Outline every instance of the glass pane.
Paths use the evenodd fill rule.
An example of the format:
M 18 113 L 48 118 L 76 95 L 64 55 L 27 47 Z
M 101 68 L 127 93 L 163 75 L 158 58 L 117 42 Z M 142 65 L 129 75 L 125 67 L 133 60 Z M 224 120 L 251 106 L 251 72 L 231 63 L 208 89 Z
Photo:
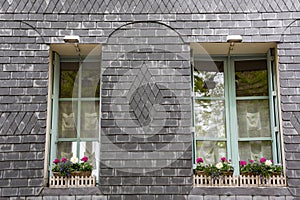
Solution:
M 77 148 L 77 142 L 58 142 L 57 145 L 57 158 L 62 159 L 60 158 L 64 158 L 63 157 L 68 159 L 68 160 L 72 158 L 74 156 L 76 156 Z
M 266 60 L 252 60 L 248 61 L 236 61 L 235 64 L 235 78 L 236 92 L 236 96 L 267 96 L 268 94 L 268 83 L 267 68 L 267 64 Z
M 89 158 L 88 161 L 93 165 L 93 169 L 94 169 L 92 173 L 93 175 L 97 175 L 98 173 L 97 169 L 99 169 L 99 163 L 97 158 L 99 158 L 99 153 L 100 151 L 99 146 L 99 142 L 80 142 L 80 153 L 79 158 L 80 160 L 83 156 L 87 156 Z
M 196 137 L 217 138 L 224 138 L 226 137 L 225 130 L 225 110 L 224 101 L 199 100 L 196 100 L 195 103 L 194 109 L 195 117 Z
M 82 97 L 100 97 L 100 66 L 99 62 L 84 62 L 82 65 L 82 90 L 81 88 L 82 93 Z
M 267 100 L 245 100 L 241 101 L 237 101 L 237 112 L 238 120 L 239 136 L 240 138 L 255 137 L 270 137 L 271 135 L 270 124 L 269 101 Z
M 75 80 L 78 80 L 78 76 L 77 78 L 79 67 L 79 63 L 77 62 L 63 62 L 61 63 L 60 76 L 60 92 L 59 97 L 62 98 L 68 98 L 77 97 L 77 84 L 74 83 L 78 82 Z
M 73 138 L 77 137 L 76 130 L 76 126 L 77 120 L 76 122 L 77 116 L 77 101 L 69 101 L 65 102 L 59 102 L 59 110 L 58 127 L 58 137 L 61 138 Z
M 272 160 L 272 156 L 271 141 L 251 141 L 247 142 L 239 142 L 239 159 L 249 161 L 247 160 L 251 159 L 259 161 L 260 159 L 260 158 L 264 157 L 269 160 Z
M 195 61 L 194 64 L 194 91 L 197 96 L 206 97 L 217 97 L 224 96 L 224 69 L 223 62 L 219 61 Z
M 99 134 L 99 102 L 91 101 L 87 102 L 82 102 L 81 107 L 81 138 L 98 138 Z
M 223 157 L 227 157 L 226 144 L 226 142 L 222 141 L 197 141 L 196 144 L 196 156 L 197 158 L 200 157 L 204 159 L 204 163 L 207 164 L 214 164 L 218 162 L 219 162 L 220 158 Z

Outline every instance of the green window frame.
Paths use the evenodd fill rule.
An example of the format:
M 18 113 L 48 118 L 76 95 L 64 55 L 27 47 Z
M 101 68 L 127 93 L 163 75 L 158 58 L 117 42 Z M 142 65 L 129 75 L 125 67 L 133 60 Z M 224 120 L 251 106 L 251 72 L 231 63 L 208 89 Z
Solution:
M 101 59 L 90 56 L 84 57 L 80 56 L 61 56 L 57 53 L 53 51 L 53 72 L 51 106 L 51 127 L 50 132 L 51 136 L 50 149 L 50 164 L 49 169 L 51 173 L 51 166 L 54 159 L 65 157 L 69 159 L 72 157 L 82 158 L 83 156 L 87 156 L 94 167 L 92 174 L 98 178 L 100 165 L 99 161 L 100 153 L 100 111 L 101 107 L 100 100 L 101 95 L 100 93 Z M 70 113 L 62 113 L 66 111 Z
M 214 145 L 221 150 L 211 151 L 215 154 L 221 152 L 218 159 L 224 156 L 232 161 L 235 171 L 235 175 L 239 174 L 239 161 L 244 159 L 240 158 L 243 151 L 242 144 L 245 144 L 255 147 L 256 143 L 265 144 L 269 149 L 271 156 L 267 158 L 273 160 L 274 164 L 282 164 L 281 149 L 281 142 L 278 113 L 277 82 L 275 59 L 274 60 L 275 49 L 270 49 L 267 54 L 247 55 L 234 55 L 202 57 L 196 54 L 192 59 L 192 82 L 193 132 L 193 162 L 195 167 L 195 161 L 197 157 L 205 157 L 202 155 L 208 155 L 208 157 L 213 157 L 209 153 L 205 154 L 205 149 L 209 148 L 213 149 Z M 243 96 L 243 93 L 236 94 L 238 75 L 243 76 L 242 72 L 238 72 L 239 66 L 243 66 L 244 61 L 244 68 L 247 67 L 247 63 L 255 62 L 260 63 L 265 62 L 265 71 L 261 73 L 266 76 L 267 92 L 263 95 L 249 95 Z M 264 113 L 266 114 L 257 116 L 261 116 L 259 123 L 260 131 L 264 127 L 268 127 L 266 132 L 270 135 L 242 136 L 243 112 L 238 110 L 246 110 L 240 105 L 246 104 L 261 105 L 256 107 L 259 112 L 249 114 L 249 118 L 258 114 Z M 207 71 L 214 67 L 220 71 L 216 72 L 213 70 L 201 76 L 212 77 L 220 77 L 215 79 L 220 80 L 212 83 L 208 79 L 203 82 L 198 78 L 197 63 L 204 63 L 207 67 Z M 209 87 L 218 88 L 222 88 L 217 91 L 208 95 L 199 95 L 197 91 L 201 84 L 209 91 Z M 220 160 L 212 158 L 207 158 L 207 162 L 213 164 Z M 261 120 L 265 115 L 269 115 L 269 120 Z M 262 105 L 267 105 L 268 110 L 264 107 Z M 261 122 L 267 122 L 263 125 L 260 125 Z M 213 83 L 213 87 L 208 85 Z M 224 125 L 220 125 L 223 121 Z M 211 124 L 206 126 L 209 122 Z M 254 159 L 250 157 L 247 159 Z

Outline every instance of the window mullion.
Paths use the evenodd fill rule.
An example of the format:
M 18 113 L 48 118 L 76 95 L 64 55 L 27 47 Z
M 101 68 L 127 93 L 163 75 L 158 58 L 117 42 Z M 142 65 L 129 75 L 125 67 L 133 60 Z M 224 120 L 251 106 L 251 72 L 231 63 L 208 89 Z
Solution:
M 81 96 L 82 92 L 82 64 L 83 63 L 79 62 L 78 79 L 78 92 L 77 97 L 78 95 L 77 108 L 77 153 L 76 151 L 77 156 L 75 157 L 79 157 L 80 153 L 80 140 L 81 124 L 81 107 L 82 101 Z
M 53 73 L 54 71 L 53 82 L 53 92 L 52 97 L 53 95 L 52 102 L 53 102 L 52 109 L 52 115 L 53 115 L 51 127 L 52 127 L 51 134 L 51 154 L 50 159 L 51 161 L 55 159 L 57 154 L 57 146 L 58 128 L 58 124 L 59 102 L 59 92 L 60 72 L 60 59 L 58 54 L 56 53 L 54 53 L 54 64 L 53 69 L 54 67 Z
M 235 175 L 239 174 L 239 162 L 238 141 L 238 132 L 237 119 L 236 102 L 235 81 L 235 70 L 234 61 L 229 55 L 228 58 L 228 95 L 227 93 L 229 105 L 228 107 L 229 117 L 229 133 L 228 131 L 231 154 L 232 164 L 234 165 L 235 171 Z
M 277 126 L 275 123 L 274 98 L 276 99 L 276 91 L 273 84 L 272 63 L 274 58 L 271 54 L 271 49 L 269 49 L 267 56 L 268 77 L 269 93 L 269 102 L 270 120 L 270 127 L 272 139 L 272 149 L 273 161 L 274 163 L 278 163 L 277 154 L 276 132 L 278 131 L 278 127 L 275 126 Z
M 194 107 L 195 103 L 194 82 L 194 59 L 193 52 L 192 49 L 190 54 L 191 60 L 191 86 L 191 98 L 192 108 L 191 119 L 192 119 L 191 123 L 193 138 L 193 155 L 192 160 L 193 164 L 196 163 L 196 151 L 197 153 L 196 144 L 196 140 L 195 123 L 195 114 Z M 196 168 L 196 164 L 195 166 L 192 168 Z

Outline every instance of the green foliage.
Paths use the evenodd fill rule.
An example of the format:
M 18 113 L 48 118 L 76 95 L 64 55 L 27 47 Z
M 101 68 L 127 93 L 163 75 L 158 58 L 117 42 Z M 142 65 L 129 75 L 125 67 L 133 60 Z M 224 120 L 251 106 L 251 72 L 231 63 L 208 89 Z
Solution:
M 227 159 L 223 157 L 222 159 L 221 157 L 221 161 L 214 165 L 210 164 L 208 164 L 206 165 L 201 162 L 200 164 L 198 161 L 196 169 L 197 170 L 204 172 L 206 176 L 216 177 L 226 175 L 228 175 L 228 173 L 233 173 L 234 168 L 233 167 L 231 164 L 231 162 L 227 160 Z
M 250 160 L 250 162 L 244 165 L 240 165 L 240 173 L 245 175 L 249 174 L 250 175 L 262 175 L 263 177 L 267 177 L 271 176 L 275 174 L 281 174 L 283 170 L 281 165 L 275 165 L 269 160 L 258 162 L 259 161 Z M 241 161 L 240 162 L 241 164 Z
M 72 175 L 70 174 L 72 170 L 72 163 L 69 161 L 64 161 L 66 162 L 61 162 L 55 165 L 57 166 L 53 167 L 55 168 L 55 172 L 60 172 L 60 175 L 65 177 L 66 176 L 68 177 Z M 52 170 L 53 172 L 53 169 Z
M 61 71 L 61 86 L 60 91 L 61 97 L 72 97 L 73 91 L 73 89 L 77 75 L 77 71 Z
M 255 96 L 259 95 L 260 96 L 264 96 L 268 95 L 268 84 L 267 71 L 265 70 L 261 70 L 259 71 L 251 71 L 237 72 L 235 73 L 237 82 L 238 84 L 237 91 L 236 89 L 237 96 Z
M 72 163 L 72 162 L 67 160 L 66 158 L 62 158 L 62 160 L 55 159 L 54 163 L 52 167 L 52 172 L 59 172 L 60 174 L 60 176 L 69 177 L 71 176 L 71 172 L 80 171 L 84 172 L 93 170 L 93 166 L 87 161 L 88 159 L 89 158 L 85 157 L 87 159 L 81 162 L 78 162 L 78 158 L 77 161 Z
M 204 86 L 204 80 L 198 76 L 195 75 L 194 78 L 194 92 L 197 93 L 201 94 L 202 93 L 206 94 L 207 93 L 209 89 L 207 88 L 202 87 Z
M 88 162 L 84 162 L 80 164 L 80 170 L 78 171 L 92 171 L 93 170 L 93 166 Z

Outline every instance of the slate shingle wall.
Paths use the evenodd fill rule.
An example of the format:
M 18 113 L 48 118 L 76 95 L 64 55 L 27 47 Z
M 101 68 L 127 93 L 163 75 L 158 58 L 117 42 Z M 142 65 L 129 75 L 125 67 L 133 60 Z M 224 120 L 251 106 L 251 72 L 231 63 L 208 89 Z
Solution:
M 17 12 L 30 13 L 79 13 L 77 12 L 86 13 L 118 13 L 125 14 L 132 13 L 137 14 L 144 13 L 142 14 L 155 13 L 161 14 L 170 13 L 219 13 L 254 12 L 252 13 L 261 12 L 275 12 L 298 11 L 300 7 L 300 2 L 297 0 L 278 0 L 274 1 L 270 0 L 258 0 L 238 1 L 224 0 L 220 1 L 216 0 L 205 0 L 200 2 L 196 0 L 184 1 L 167 0 L 161 1 L 154 0 L 144 1 L 137 0 L 129 1 L 122 1 L 118 0 L 110 1 L 101 1 L 93 0 L 87 1 L 73 0 L 75 1 L 68 0 L 62 1 L 58 0 L 48 1 L 39 0 L 35 1 L 25 0 L 18 0 L 16 1 L 5 1 L 0 4 L 1 10 L 11 13 Z
M 127 194 L 135 194 L 129 198 L 140 197 L 137 195 L 152 194 L 168 194 L 170 198 L 175 198 L 174 195 L 187 195 L 192 183 L 191 176 L 191 139 L 190 126 L 191 122 L 190 75 L 190 52 L 189 45 L 184 43 L 181 37 L 173 30 L 162 24 L 151 22 L 140 22 L 126 25 L 111 34 L 103 48 L 102 59 L 102 113 L 101 156 L 101 167 L 104 172 L 100 176 L 103 193 L 112 195 Z
M 300 63 L 299 54 L 299 11 L 300 1 L 285 0 L 249 1 L 241 2 L 225 0 L 221 1 L 181 1 L 162 1 L 158 6 L 158 1 L 134 1 L 130 3 L 121 1 L 51 1 L 35 1 L 20 0 L 0 2 L 0 153 L 0 196 L 4 198 L 8 197 L 19 196 L 47 195 L 43 199 L 58 199 L 55 192 L 43 188 L 43 176 L 46 124 L 49 60 L 49 43 L 63 43 L 62 38 L 66 35 L 79 35 L 82 43 L 103 43 L 103 93 L 115 94 L 117 88 L 130 91 L 131 79 L 126 80 L 119 86 L 114 82 L 111 88 L 110 79 L 118 73 L 109 74 L 109 68 L 125 68 L 124 74 L 133 72 L 135 77 L 143 65 L 113 65 L 113 60 L 122 63 L 124 54 L 128 60 L 137 58 L 148 61 L 168 62 L 165 72 L 162 64 L 151 65 L 149 74 L 165 86 L 160 90 L 165 91 L 169 88 L 178 97 L 182 110 L 179 118 L 173 107 L 168 114 L 173 113 L 169 121 L 172 126 L 167 128 L 164 133 L 174 134 L 174 140 L 162 135 L 145 145 L 132 140 L 133 134 L 122 134 L 112 127 L 124 127 L 123 122 L 112 120 L 126 108 L 113 96 L 103 96 L 103 112 L 112 118 L 103 118 L 102 122 L 103 134 L 113 134 L 110 138 L 102 141 L 108 149 L 102 149 L 103 163 L 101 170 L 100 188 L 104 194 L 116 194 L 105 196 L 92 192 L 86 199 L 129 199 L 146 198 L 153 199 L 188 198 L 187 194 L 191 191 L 190 199 L 286 199 L 293 199 L 289 191 L 296 197 L 300 197 L 299 182 L 300 178 L 299 133 L 300 129 L 299 98 Z M 189 138 L 190 108 L 188 94 L 189 58 L 188 60 L 189 42 L 225 42 L 227 34 L 241 34 L 244 42 L 278 42 L 279 70 L 281 101 L 281 110 L 287 173 L 289 190 L 268 189 L 260 192 L 249 190 L 245 191 L 237 189 L 225 190 L 191 190 L 191 151 Z M 149 152 L 161 149 L 163 142 L 173 145 L 174 151 L 168 146 L 166 154 L 176 152 L 164 159 L 155 156 L 150 159 L 155 162 L 163 160 L 169 164 L 166 168 L 146 173 L 134 174 L 128 173 L 133 163 L 127 162 L 129 157 L 146 150 Z M 163 52 L 145 52 L 141 54 L 130 49 L 130 44 L 134 47 L 137 37 L 144 41 L 146 48 L 164 50 Z M 119 163 L 124 167 L 125 174 L 115 168 L 111 161 L 120 157 Z M 128 25 L 114 32 L 118 28 L 129 23 L 141 21 L 141 27 L 133 29 Z M 116 144 L 129 151 L 123 153 L 110 147 Z M 133 32 L 146 27 L 144 22 L 150 22 L 155 27 L 149 27 L 143 32 Z M 147 123 L 147 118 L 143 118 L 134 125 Z M 112 101 L 115 109 L 121 107 L 120 113 L 111 110 Z M 115 43 L 114 39 L 119 39 L 129 45 Z M 171 97 L 173 104 L 176 108 L 176 98 Z M 178 62 L 173 66 L 168 63 L 173 60 Z M 82 197 L 83 193 L 68 193 Z M 165 77 L 170 71 L 174 76 Z M 155 53 L 158 58 L 150 58 Z M 118 194 L 127 194 L 121 198 Z M 175 79 L 178 84 L 171 84 Z M 169 53 L 175 49 L 183 49 Z M 62 192 L 56 194 L 64 196 Z

